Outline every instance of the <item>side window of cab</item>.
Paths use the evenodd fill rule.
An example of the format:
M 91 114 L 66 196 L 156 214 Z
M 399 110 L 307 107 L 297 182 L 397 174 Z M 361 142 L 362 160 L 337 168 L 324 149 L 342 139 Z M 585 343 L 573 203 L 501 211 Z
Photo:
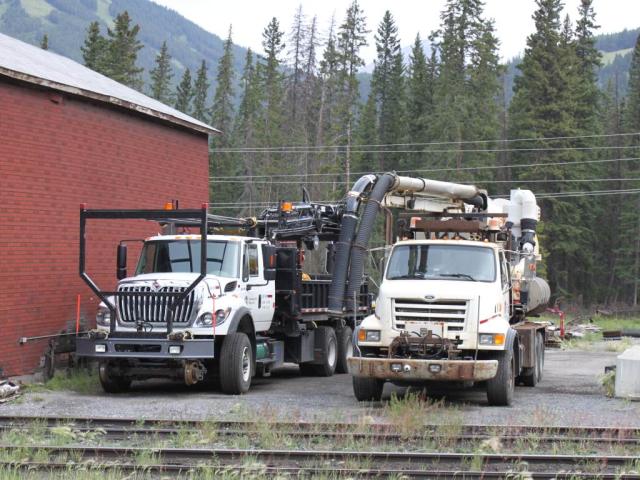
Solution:
M 503 290 L 508 288 L 509 284 L 509 275 L 508 264 L 505 257 L 504 252 L 501 251 L 499 256 L 500 264 L 501 281 Z

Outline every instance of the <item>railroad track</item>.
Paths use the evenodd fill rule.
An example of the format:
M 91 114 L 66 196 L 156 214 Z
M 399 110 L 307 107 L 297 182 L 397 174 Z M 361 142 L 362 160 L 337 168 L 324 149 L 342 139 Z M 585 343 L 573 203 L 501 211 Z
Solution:
M 252 433 L 259 433 L 266 428 L 271 432 L 300 438 L 311 437 L 339 438 L 343 437 L 401 440 L 407 436 L 418 437 L 450 436 L 441 432 L 447 430 L 457 437 L 469 440 L 499 437 L 506 439 L 524 438 L 534 436 L 538 439 L 549 441 L 586 441 L 606 443 L 633 444 L 640 444 L 640 428 L 618 427 L 565 426 L 469 425 L 458 426 L 434 424 L 421 426 L 419 430 L 414 426 L 405 433 L 399 432 L 397 427 L 391 424 L 283 422 L 218 421 L 166 420 L 114 418 L 0 416 L 0 431 L 18 428 L 24 428 L 34 424 L 39 424 L 49 427 L 69 425 L 80 431 L 102 429 L 115 437 L 128 434 L 168 436 L 176 434 L 187 429 L 195 431 L 206 429 L 221 435 L 232 435 Z
M 88 432 L 98 432 L 101 446 L 75 445 L 28 444 L 28 450 L 35 454 L 24 457 L 25 445 L 0 445 L 7 459 L 14 452 L 23 455 L 20 462 L 0 461 L 0 468 L 36 471 L 64 470 L 69 468 L 66 461 L 56 462 L 61 459 L 70 459 L 80 468 L 97 468 L 130 472 L 180 474 L 219 469 L 250 473 L 258 467 L 260 477 L 286 476 L 380 478 L 388 477 L 413 478 L 577 478 L 640 478 L 640 461 L 637 456 L 640 429 L 609 427 L 550 427 L 473 425 L 459 426 L 425 425 L 420 431 L 396 432 L 393 425 L 375 424 L 368 425 L 333 423 L 175 421 L 97 418 L 0 417 L 0 433 L 39 431 L 39 438 L 55 442 L 61 426 L 66 427 L 76 441 L 85 441 Z M 273 443 L 274 439 L 310 440 L 306 443 L 299 442 L 296 450 L 224 448 L 161 448 L 186 433 L 215 439 L 207 444 L 220 445 L 231 437 L 259 440 L 263 434 Z M 588 455 L 568 454 L 501 453 L 510 449 L 543 450 L 548 445 L 554 445 L 553 451 L 588 451 Z M 498 439 L 500 453 L 477 453 L 488 439 Z M 355 451 L 352 441 L 363 440 L 378 451 Z M 634 455 L 613 455 L 611 447 L 618 446 Z M 414 451 L 416 446 L 423 450 L 450 450 L 450 452 Z M 340 441 L 352 447 L 340 450 Z M 127 447 L 126 443 L 153 447 Z M 51 461 L 38 462 L 43 455 Z M 439 448 L 429 448 L 427 440 Z M 572 450 L 571 444 L 578 444 L 580 448 Z M 329 445 L 326 450 L 318 445 Z
M 164 448 L 104 447 L 32 445 L 32 449 L 42 455 L 44 451 L 52 458 L 69 458 L 78 466 L 85 462 L 93 468 L 97 465 L 117 469 L 149 471 L 150 465 L 134 465 L 135 458 L 148 455 L 158 463 L 151 464 L 159 471 L 182 473 L 204 469 L 215 469 L 222 471 L 228 468 L 236 469 L 248 460 L 252 463 L 239 468 L 261 471 L 266 468 L 270 472 L 283 474 L 304 471 L 309 473 L 328 472 L 338 473 L 348 470 L 361 472 L 361 476 L 379 476 L 383 470 L 385 475 L 400 474 L 413 478 L 428 478 L 436 473 L 474 471 L 483 475 L 508 473 L 514 475 L 526 466 L 526 472 L 549 476 L 564 472 L 573 474 L 580 473 L 595 475 L 621 475 L 623 471 L 633 469 L 638 456 L 593 455 L 577 457 L 572 455 L 494 454 L 460 453 L 378 452 L 311 450 L 270 450 L 203 448 Z M 31 462 L 32 467 L 37 466 L 44 470 L 51 470 L 57 468 L 49 462 Z M 23 447 L 0 444 L 0 448 L 9 454 L 14 450 L 22 451 Z M 16 462 L 15 467 L 24 468 L 22 461 Z M 351 468 L 347 465 L 358 465 Z

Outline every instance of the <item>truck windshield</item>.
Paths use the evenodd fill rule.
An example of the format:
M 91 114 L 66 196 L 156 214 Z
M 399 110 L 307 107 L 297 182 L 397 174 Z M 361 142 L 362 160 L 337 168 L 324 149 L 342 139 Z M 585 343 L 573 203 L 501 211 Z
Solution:
M 200 240 L 164 240 L 147 242 L 143 247 L 135 274 L 175 272 L 190 273 L 200 273 L 200 264 L 201 244 Z M 207 251 L 207 273 L 224 277 L 237 277 L 239 265 L 239 242 L 215 241 L 209 241 Z
M 388 266 L 386 278 L 390 280 L 402 279 L 451 280 L 491 282 L 495 281 L 496 274 L 495 255 L 492 248 L 455 245 L 432 245 L 401 245 L 394 248 Z

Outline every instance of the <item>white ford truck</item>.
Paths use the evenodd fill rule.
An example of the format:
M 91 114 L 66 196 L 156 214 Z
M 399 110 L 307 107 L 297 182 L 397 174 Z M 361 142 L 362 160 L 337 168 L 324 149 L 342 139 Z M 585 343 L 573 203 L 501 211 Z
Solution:
M 545 327 L 525 319 L 547 304 L 550 292 L 547 283 L 535 275 L 539 257 L 535 231 L 539 213 L 533 194 L 526 190 L 513 190 L 510 199 L 492 200 L 483 192 L 471 186 L 425 180 L 419 185 L 412 179 L 395 178 L 395 186 L 389 187 L 381 204 L 388 208 L 403 208 L 412 212 L 400 218 L 381 283 L 374 314 L 365 318 L 358 329 L 354 355 L 348 359 L 355 397 L 359 400 L 380 400 L 385 381 L 400 385 L 419 385 L 441 389 L 456 384 L 485 383 L 489 405 L 508 405 L 512 402 L 515 384 L 519 381 L 532 387 L 541 379 L 544 360 Z M 465 203 L 479 194 L 485 199 L 472 205 Z

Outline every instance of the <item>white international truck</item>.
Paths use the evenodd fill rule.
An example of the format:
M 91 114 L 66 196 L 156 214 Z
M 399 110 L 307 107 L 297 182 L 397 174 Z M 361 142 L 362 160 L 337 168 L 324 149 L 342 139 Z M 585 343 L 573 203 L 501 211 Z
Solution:
M 380 400 L 385 381 L 400 385 L 417 385 L 445 389 L 453 384 L 485 384 L 489 405 L 508 405 L 512 402 L 515 384 L 520 382 L 533 387 L 541 379 L 544 361 L 545 330 L 543 326 L 526 320 L 547 304 L 550 292 L 547 283 L 536 275 L 536 264 L 540 259 L 535 232 L 539 214 L 534 195 L 529 190 L 512 190 L 509 199 L 489 199 L 485 192 L 473 186 L 386 174 L 387 180 L 374 199 L 386 210 L 403 209 L 393 238 L 387 239 L 391 245 L 373 314 L 365 318 L 357 329 L 354 355 L 348 359 L 355 397 L 359 400 Z
M 340 233 L 340 211 L 335 205 L 283 202 L 276 208 L 267 209 L 257 218 L 239 219 L 210 215 L 205 205 L 199 210 L 168 208 L 164 210 L 90 210 L 82 205 L 80 213 L 80 275 L 102 301 L 96 317 L 97 328 L 76 340 L 76 355 L 98 361 L 100 381 L 105 391 L 115 393 L 128 389 L 132 381 L 159 377 L 178 379 L 189 385 L 205 380 L 218 381 L 224 393 L 239 394 L 248 391 L 253 375 L 269 376 L 270 370 L 286 362 L 299 364 L 302 374 L 328 376 L 336 372 L 347 373 L 346 359 L 352 349 L 352 329 L 370 310 L 371 302 L 366 283 L 360 287 L 355 308 L 339 316 L 329 316 L 327 307 L 331 276 L 330 272 L 314 275 L 305 272 L 304 255 L 325 240 L 330 246 Z M 165 232 L 142 240 L 142 248 L 133 277 L 127 275 L 127 244 L 134 240 L 123 240 L 117 248 L 117 285 L 114 291 L 101 291 L 85 269 L 85 231 L 88 220 L 143 219 L 159 222 Z

